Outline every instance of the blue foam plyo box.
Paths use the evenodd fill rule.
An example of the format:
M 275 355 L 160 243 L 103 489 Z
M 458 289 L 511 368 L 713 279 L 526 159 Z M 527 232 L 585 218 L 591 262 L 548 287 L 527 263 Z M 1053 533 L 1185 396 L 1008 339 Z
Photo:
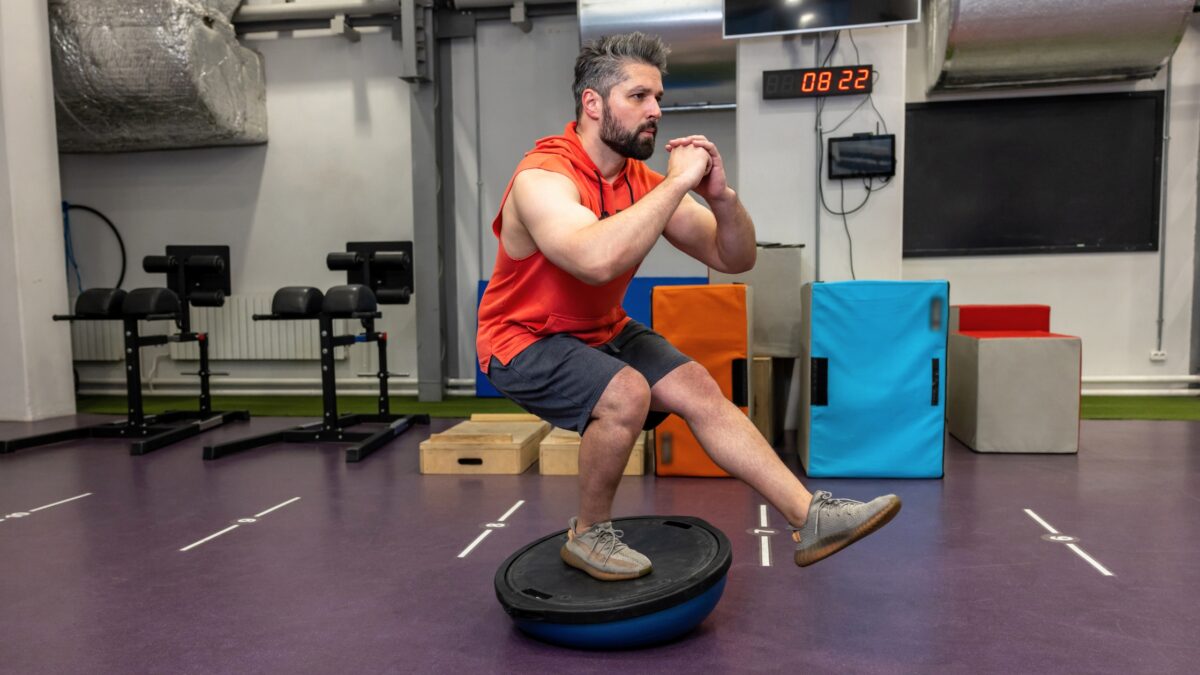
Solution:
M 696 285 L 709 283 L 707 277 L 633 277 L 623 299 L 623 307 L 629 316 L 647 326 L 651 326 L 651 296 L 654 286 L 673 285 Z M 490 383 L 476 362 L 476 396 L 482 398 L 501 398 L 504 396 Z M 478 284 L 477 306 L 487 288 L 487 280 L 480 280 Z
M 808 476 L 817 477 L 942 478 L 945 440 L 945 394 L 950 285 L 945 281 L 853 281 L 805 284 L 802 300 L 802 415 L 800 458 Z

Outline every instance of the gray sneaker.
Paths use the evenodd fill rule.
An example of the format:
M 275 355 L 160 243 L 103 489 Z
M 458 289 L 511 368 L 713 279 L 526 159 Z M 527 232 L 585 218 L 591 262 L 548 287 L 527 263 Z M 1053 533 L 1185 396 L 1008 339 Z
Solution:
M 806 522 L 801 528 L 791 528 L 793 539 L 797 545 L 794 557 L 795 563 L 800 566 L 810 565 L 840 550 L 875 531 L 887 523 L 901 510 L 901 500 L 894 495 L 881 496 L 867 503 L 846 499 L 836 499 L 827 491 L 818 491 L 813 496 Z
M 566 564 L 579 569 L 599 580 L 610 581 L 634 579 L 648 574 L 653 570 L 649 559 L 621 542 L 622 531 L 614 530 L 611 521 L 597 523 L 581 534 L 576 531 L 577 518 L 572 518 L 569 522 L 567 543 L 562 547 L 560 554 Z

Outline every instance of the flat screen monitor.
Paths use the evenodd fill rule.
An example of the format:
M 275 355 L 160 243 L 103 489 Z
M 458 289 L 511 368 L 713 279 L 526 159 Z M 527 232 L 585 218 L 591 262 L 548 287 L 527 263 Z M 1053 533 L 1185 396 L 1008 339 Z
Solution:
M 1148 251 L 1158 250 L 1163 145 L 1164 91 L 969 100 L 908 104 L 906 119 L 903 252 L 906 257 L 1081 252 Z
M 829 31 L 865 27 L 874 27 L 919 22 L 921 17 L 921 0 L 724 0 L 724 35 L 727 39 L 765 35 Z
M 895 150 L 895 135 L 861 135 L 829 139 L 829 150 L 828 173 L 830 179 L 844 179 L 894 176 L 896 163 Z

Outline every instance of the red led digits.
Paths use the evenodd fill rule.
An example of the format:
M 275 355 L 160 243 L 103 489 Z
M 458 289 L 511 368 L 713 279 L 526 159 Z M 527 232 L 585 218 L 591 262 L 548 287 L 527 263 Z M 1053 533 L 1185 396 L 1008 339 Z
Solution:
M 763 71 L 763 98 L 767 100 L 867 94 L 871 93 L 873 69 L 871 65 L 855 65 L 849 66 Z
M 847 92 L 851 90 L 851 86 L 853 82 L 854 74 L 852 70 L 844 69 L 839 74 L 837 88 L 840 91 Z
M 866 86 L 869 81 L 871 73 L 871 69 L 866 67 L 857 68 L 858 76 L 855 80 L 854 85 L 854 89 L 862 91 L 866 91 Z

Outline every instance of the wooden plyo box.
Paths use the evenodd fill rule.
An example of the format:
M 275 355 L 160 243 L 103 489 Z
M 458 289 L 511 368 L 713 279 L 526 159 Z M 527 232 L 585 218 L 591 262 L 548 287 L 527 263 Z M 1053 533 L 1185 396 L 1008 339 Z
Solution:
M 773 391 L 773 362 L 771 357 L 754 357 L 752 363 L 752 389 L 751 393 L 752 401 L 752 421 L 769 443 L 773 443 L 774 410 Z
M 443 432 L 432 434 L 430 438 L 420 444 L 420 470 L 422 474 L 521 474 L 538 459 L 539 443 L 550 431 L 552 426 L 533 417 L 532 420 L 506 421 L 465 421 Z
M 555 427 L 540 443 L 539 471 L 540 475 L 579 475 L 579 447 L 581 439 L 579 433 Z M 646 471 L 646 456 L 645 449 L 648 443 L 653 444 L 647 440 L 650 431 L 638 436 L 625 469 L 622 475 L 644 475 Z

